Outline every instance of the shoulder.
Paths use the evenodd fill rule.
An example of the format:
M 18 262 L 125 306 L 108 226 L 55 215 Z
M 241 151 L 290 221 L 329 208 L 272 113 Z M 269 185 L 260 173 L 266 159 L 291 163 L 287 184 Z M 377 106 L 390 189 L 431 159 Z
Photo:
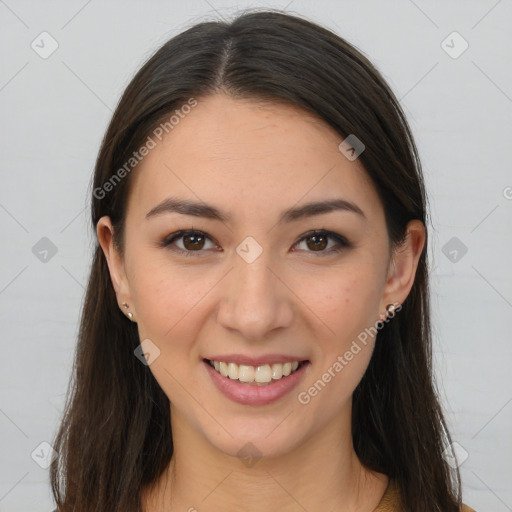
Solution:
M 397 482 L 393 479 L 389 479 L 388 485 L 384 494 L 382 498 L 377 507 L 372 512 L 397 512 L 397 505 L 399 496 L 399 492 Z M 476 512 L 474 509 L 463 503 L 460 508 L 460 512 Z

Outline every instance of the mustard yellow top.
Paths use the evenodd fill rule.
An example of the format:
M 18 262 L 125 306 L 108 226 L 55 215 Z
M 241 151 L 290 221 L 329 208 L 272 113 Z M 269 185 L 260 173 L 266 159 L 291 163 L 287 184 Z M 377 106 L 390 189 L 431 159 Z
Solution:
M 390 479 L 386 490 L 381 500 L 378 505 L 373 512 L 399 512 L 397 508 L 399 492 L 395 481 Z M 475 510 L 466 505 L 462 504 L 461 512 L 475 512 Z

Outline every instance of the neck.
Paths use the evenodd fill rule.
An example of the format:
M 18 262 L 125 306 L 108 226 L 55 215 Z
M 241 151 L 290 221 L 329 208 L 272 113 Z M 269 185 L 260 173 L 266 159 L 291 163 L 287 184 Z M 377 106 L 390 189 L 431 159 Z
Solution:
M 336 418 L 324 430 L 311 437 L 294 450 L 278 457 L 263 457 L 259 459 L 245 460 L 227 455 L 217 449 L 179 417 L 179 413 L 173 412 L 173 442 L 175 449 L 169 466 L 151 491 L 146 494 L 144 512 L 172 512 L 176 511 L 201 512 L 234 511 L 257 512 L 264 510 L 279 510 L 283 512 L 302 510 L 333 510 L 345 512 L 368 512 L 377 507 L 388 484 L 387 476 L 367 469 L 362 465 L 353 449 L 349 423 Z

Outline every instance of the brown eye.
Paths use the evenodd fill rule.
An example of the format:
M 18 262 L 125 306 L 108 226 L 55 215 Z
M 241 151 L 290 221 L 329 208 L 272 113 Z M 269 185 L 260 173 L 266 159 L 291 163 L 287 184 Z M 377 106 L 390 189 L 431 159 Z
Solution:
M 204 247 L 205 239 L 204 235 L 196 234 L 190 234 L 182 236 L 183 246 L 188 250 L 199 250 Z
M 181 253 L 187 256 L 194 255 L 195 252 L 198 255 L 206 251 L 202 249 L 216 248 L 215 244 L 211 240 L 211 238 L 202 231 L 190 230 L 180 231 L 170 235 L 164 240 L 162 242 L 162 246 L 168 247 L 175 252 Z M 208 242 L 212 245 L 209 247 L 205 246 Z
M 312 242 L 310 243 L 306 242 L 307 246 L 314 251 L 319 250 L 323 250 L 328 244 L 328 237 L 324 235 L 313 235 L 308 237 L 305 239 Z
M 326 255 L 339 252 L 345 248 L 350 247 L 350 243 L 342 236 L 335 233 L 324 230 L 317 230 L 305 234 L 299 241 L 297 245 L 304 244 L 306 252 L 318 253 L 318 255 Z M 329 246 L 329 242 L 330 240 L 335 242 Z
M 162 241 L 161 245 L 186 256 L 199 255 L 207 251 L 202 249 L 218 249 L 216 245 L 208 235 L 202 231 L 192 230 L 183 230 L 172 234 Z M 342 250 L 351 246 L 345 237 L 325 230 L 316 230 L 305 234 L 295 245 L 305 244 L 305 252 L 315 253 L 319 256 L 340 252 Z M 207 247 L 208 242 L 211 246 Z M 332 240 L 332 245 L 329 244 Z

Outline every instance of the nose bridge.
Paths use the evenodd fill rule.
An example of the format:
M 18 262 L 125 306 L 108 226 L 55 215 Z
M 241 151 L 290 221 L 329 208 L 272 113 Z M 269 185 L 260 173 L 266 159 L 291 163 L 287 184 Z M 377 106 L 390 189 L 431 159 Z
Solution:
M 237 249 L 237 254 L 234 258 L 234 267 L 229 277 L 229 284 L 222 298 L 217 320 L 226 328 L 238 330 L 241 336 L 248 339 L 262 339 L 270 331 L 278 327 L 284 327 L 291 322 L 292 314 L 292 309 L 286 289 L 275 275 L 271 258 L 271 251 L 262 251 L 254 259 L 254 246 L 251 247 L 249 240 L 249 245 L 244 247 L 243 242 Z M 244 249 L 250 248 L 248 252 L 240 252 Z M 245 257 L 253 251 L 251 257 Z

